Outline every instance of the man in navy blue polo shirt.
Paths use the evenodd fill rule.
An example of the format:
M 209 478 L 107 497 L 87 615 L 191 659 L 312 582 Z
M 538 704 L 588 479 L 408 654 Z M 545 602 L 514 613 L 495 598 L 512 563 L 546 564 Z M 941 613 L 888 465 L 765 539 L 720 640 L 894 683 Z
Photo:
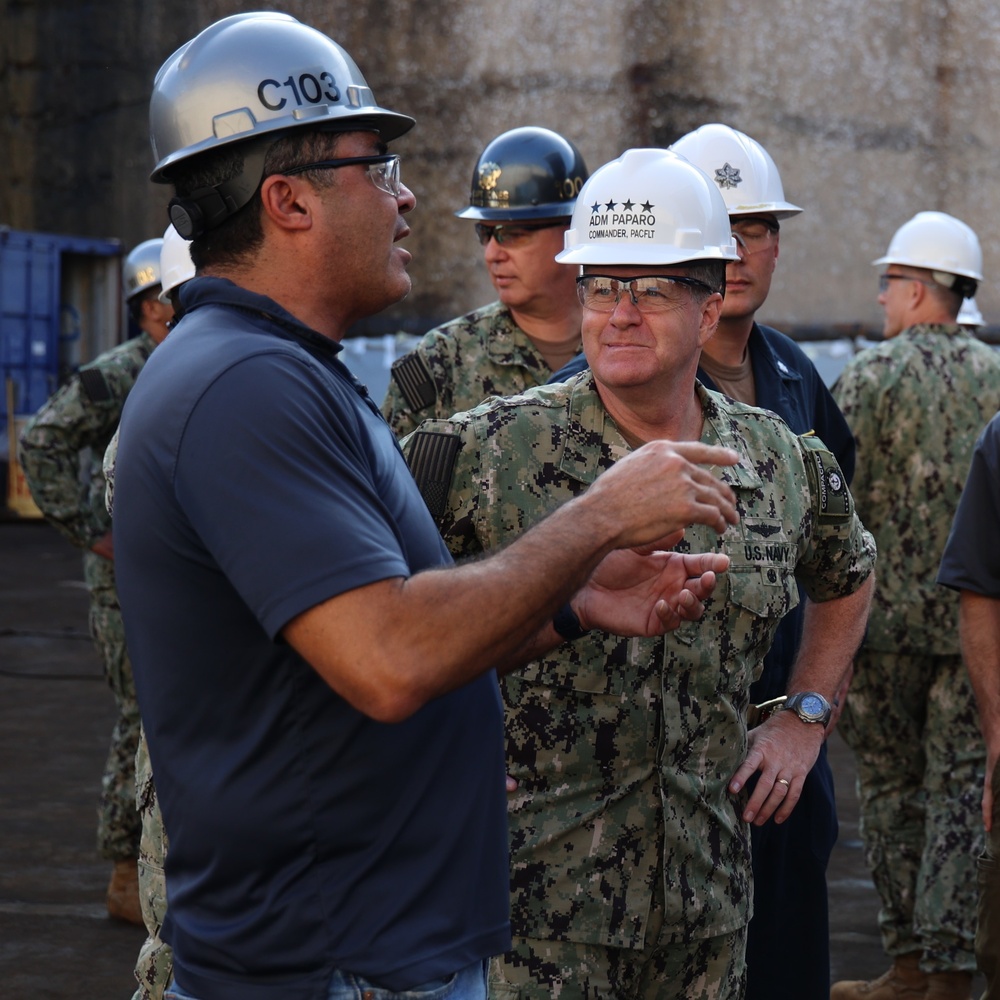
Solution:
M 356 65 L 335 42 L 286 15 L 253 12 L 214 23 L 166 61 L 156 77 L 150 112 L 157 181 L 174 185 L 171 221 L 190 244 L 198 275 L 181 290 L 184 319 L 144 371 L 123 416 L 116 470 L 114 527 L 125 622 L 152 765 L 170 847 L 166 867 L 169 906 L 161 937 L 174 949 L 174 997 L 201 1000 L 292 1000 L 433 995 L 475 1000 L 485 997 L 485 960 L 510 945 L 501 703 L 495 676 L 592 627 L 651 636 L 701 614 L 725 556 L 632 552 L 675 544 L 686 524 L 704 524 L 720 532 L 736 519 L 733 493 L 705 466 L 734 464 L 731 449 L 658 442 L 638 450 L 534 529 L 492 557 L 455 568 L 379 409 L 339 360 L 340 341 L 350 324 L 402 298 L 409 289 L 406 215 L 415 203 L 385 145 L 412 127 L 412 119 L 379 107 Z M 423 466 L 433 480 L 434 455 Z

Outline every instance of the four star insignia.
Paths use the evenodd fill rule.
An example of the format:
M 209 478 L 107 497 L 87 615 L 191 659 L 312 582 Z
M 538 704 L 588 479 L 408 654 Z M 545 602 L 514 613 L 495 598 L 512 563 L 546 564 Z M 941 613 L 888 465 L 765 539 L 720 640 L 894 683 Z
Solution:
M 621 203 L 621 209 L 624 211 L 632 211 L 635 207 L 635 203 L 630 199 Z M 609 200 L 604 205 L 604 211 L 615 211 L 619 203 L 613 200 Z M 594 215 L 600 214 L 602 207 L 601 202 L 597 202 L 591 205 L 591 213 Z M 641 204 L 641 210 L 647 214 L 652 211 L 653 205 L 647 201 Z

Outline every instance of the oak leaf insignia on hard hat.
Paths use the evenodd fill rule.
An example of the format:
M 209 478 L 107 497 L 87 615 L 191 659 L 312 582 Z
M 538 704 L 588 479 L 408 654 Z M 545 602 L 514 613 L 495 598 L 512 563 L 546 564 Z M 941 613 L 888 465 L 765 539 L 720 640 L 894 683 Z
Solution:
M 742 179 L 739 168 L 734 168 L 727 161 L 724 166 L 715 170 L 715 179 L 720 188 L 734 188 L 742 183 Z

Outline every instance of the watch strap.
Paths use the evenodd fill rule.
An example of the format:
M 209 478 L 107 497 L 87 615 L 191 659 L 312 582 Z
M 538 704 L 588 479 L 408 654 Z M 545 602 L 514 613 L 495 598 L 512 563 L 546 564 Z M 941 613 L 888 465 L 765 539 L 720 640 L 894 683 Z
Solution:
M 571 604 L 567 602 L 554 615 L 552 621 L 555 630 L 564 640 L 573 641 L 587 634 L 588 630 L 584 629 Z

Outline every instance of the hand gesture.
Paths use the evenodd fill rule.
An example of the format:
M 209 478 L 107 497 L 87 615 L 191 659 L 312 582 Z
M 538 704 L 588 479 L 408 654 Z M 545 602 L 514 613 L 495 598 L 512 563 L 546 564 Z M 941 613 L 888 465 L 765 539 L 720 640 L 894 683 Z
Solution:
M 714 591 L 717 574 L 728 570 L 729 557 L 721 553 L 689 554 L 661 551 L 647 552 L 631 549 L 613 551 L 601 562 L 572 603 L 584 628 L 599 628 L 619 635 L 656 636 L 677 627 L 682 621 L 699 619 L 704 611 L 704 603 Z M 680 539 L 682 531 L 673 536 L 673 543 Z

